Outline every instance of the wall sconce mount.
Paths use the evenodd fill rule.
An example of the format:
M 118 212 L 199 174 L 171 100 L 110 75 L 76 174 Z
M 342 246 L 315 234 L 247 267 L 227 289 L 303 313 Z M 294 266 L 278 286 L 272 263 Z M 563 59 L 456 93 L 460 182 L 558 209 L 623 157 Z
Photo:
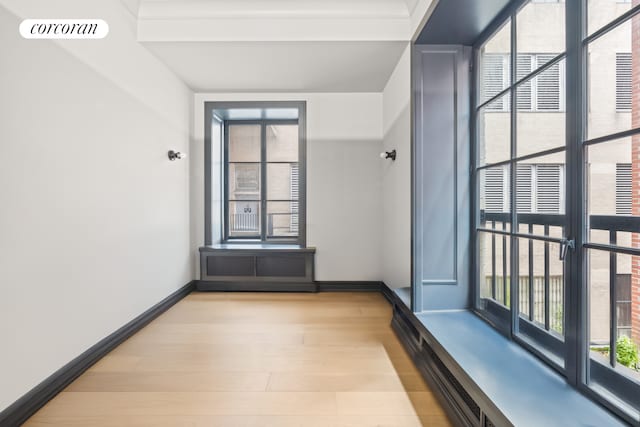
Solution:
M 174 161 L 178 159 L 182 159 L 186 157 L 186 154 L 172 150 L 168 151 L 168 157 L 170 161 Z
M 383 159 L 389 159 L 389 158 L 393 161 L 397 160 L 396 159 L 396 150 L 394 149 L 391 151 L 386 151 L 381 153 L 380 156 Z

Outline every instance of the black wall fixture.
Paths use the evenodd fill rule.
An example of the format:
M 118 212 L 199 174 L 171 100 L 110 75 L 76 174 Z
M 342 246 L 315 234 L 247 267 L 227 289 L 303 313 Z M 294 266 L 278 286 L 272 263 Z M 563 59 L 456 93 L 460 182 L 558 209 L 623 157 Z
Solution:
M 168 157 L 170 161 L 174 161 L 178 159 L 184 159 L 186 156 L 186 154 L 172 150 L 168 151 Z
M 393 161 L 397 160 L 396 159 L 396 151 L 395 149 L 391 151 L 386 151 L 381 153 L 380 156 L 383 159 L 389 159 L 389 158 Z

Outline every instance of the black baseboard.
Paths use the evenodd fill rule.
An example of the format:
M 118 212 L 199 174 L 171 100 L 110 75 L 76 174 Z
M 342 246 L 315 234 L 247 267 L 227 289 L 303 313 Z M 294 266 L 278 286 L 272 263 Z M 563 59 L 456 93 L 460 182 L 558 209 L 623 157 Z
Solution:
M 315 281 L 319 292 L 380 292 L 382 287 L 383 283 L 379 281 Z
M 195 280 L 187 284 L 122 327 L 97 343 L 47 378 L 0 413 L 0 426 L 19 426 L 35 413 L 79 376 L 108 353 L 187 295 L 195 289 Z
M 208 281 L 198 280 L 195 287 L 199 291 L 230 292 L 380 292 L 384 283 L 379 281 L 317 281 L 310 283 L 263 282 L 238 282 Z
M 235 282 L 213 281 L 208 281 L 198 280 L 196 283 L 196 290 L 201 291 L 226 292 L 316 292 L 317 289 L 315 283 L 295 282 L 261 282 L 257 281 L 253 282 Z
M 392 305 L 396 302 L 401 301 L 397 294 L 387 285 L 383 282 L 381 282 L 380 285 L 380 291 L 387 300 Z

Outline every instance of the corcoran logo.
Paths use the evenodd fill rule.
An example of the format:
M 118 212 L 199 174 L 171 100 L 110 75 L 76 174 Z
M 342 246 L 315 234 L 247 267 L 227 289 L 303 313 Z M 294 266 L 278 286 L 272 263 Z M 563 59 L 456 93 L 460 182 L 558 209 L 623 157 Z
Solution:
M 104 20 L 98 19 L 25 19 L 20 25 L 19 29 L 22 36 L 27 39 L 100 39 L 106 37 L 109 31 L 109 26 Z

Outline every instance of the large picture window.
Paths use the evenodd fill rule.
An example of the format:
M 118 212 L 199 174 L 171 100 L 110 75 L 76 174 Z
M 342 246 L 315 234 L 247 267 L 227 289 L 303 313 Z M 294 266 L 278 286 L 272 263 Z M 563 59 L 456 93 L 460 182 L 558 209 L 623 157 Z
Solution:
M 573 1 L 528 1 L 513 7 L 476 46 L 475 160 L 473 178 L 475 185 L 475 306 L 478 313 L 563 374 L 571 383 L 633 424 L 640 422 L 640 259 L 640 1 L 624 2 L 613 0 L 577 0 Z

